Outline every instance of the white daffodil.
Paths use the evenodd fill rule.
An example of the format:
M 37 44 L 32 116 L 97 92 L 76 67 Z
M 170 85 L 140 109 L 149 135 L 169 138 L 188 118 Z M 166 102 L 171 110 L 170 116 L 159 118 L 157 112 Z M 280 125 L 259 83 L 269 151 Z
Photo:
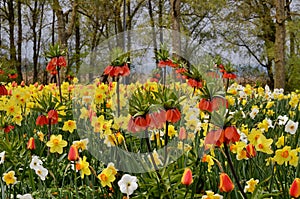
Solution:
M 298 122 L 294 122 L 291 120 L 289 120 L 285 126 L 285 132 L 287 132 L 291 134 L 295 134 L 297 130 L 298 126 Z
M 274 130 L 274 127 L 272 123 L 272 120 L 268 118 L 266 118 L 268 124 L 268 128 L 273 128 Z
M 5 159 L 5 151 L 4 151 L 0 153 L 0 164 L 3 164 Z
M 124 174 L 119 182 L 118 180 L 118 186 L 120 187 L 120 191 L 125 194 L 127 194 L 127 198 L 129 198 L 129 194 L 130 196 L 138 187 L 137 181 L 137 177 L 129 175 L 130 174 L 125 174 L 125 176 Z
M 257 114 L 258 114 L 259 110 L 258 108 L 253 108 L 250 114 L 250 116 L 253 120 Z
M 32 159 L 30 165 L 29 165 L 31 169 L 36 170 L 36 168 L 37 168 L 43 164 L 43 163 L 39 158 L 39 157 L 34 155 L 33 157 L 32 155 Z
M 26 194 L 22 195 L 18 194 L 17 197 L 19 199 L 33 199 L 32 195 L 30 194 Z
M 41 165 L 39 166 L 35 169 L 36 174 L 42 179 L 40 180 L 43 180 L 44 181 L 46 176 L 48 175 L 48 170 L 42 166 Z
M 285 125 L 289 118 L 285 115 L 283 116 L 279 115 L 281 116 L 278 116 L 278 124 L 281 125 Z
M 242 131 L 241 133 L 238 129 L 238 131 L 240 135 L 240 141 L 241 141 L 247 144 L 248 142 L 247 135 L 245 135 Z

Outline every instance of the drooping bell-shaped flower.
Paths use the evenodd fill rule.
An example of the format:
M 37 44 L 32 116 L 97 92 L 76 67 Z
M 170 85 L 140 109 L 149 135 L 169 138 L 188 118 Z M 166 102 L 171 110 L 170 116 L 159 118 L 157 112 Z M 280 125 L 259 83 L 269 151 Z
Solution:
M 174 109 L 170 109 L 166 111 L 166 119 L 168 122 L 175 123 L 180 120 L 181 116 L 181 115 L 180 111 L 176 108 L 172 108 Z

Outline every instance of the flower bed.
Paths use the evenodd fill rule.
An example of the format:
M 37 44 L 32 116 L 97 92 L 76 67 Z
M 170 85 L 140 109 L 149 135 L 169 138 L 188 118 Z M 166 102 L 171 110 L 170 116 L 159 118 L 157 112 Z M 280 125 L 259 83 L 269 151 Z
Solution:
M 97 79 L 92 84 L 84 85 L 75 78 L 72 83 L 65 82 L 56 84 L 41 85 L 37 83 L 29 85 L 10 83 L 1 86 L 0 109 L 0 156 L 1 194 L 2 198 L 163 198 L 294 198 L 300 197 L 299 149 L 299 136 L 298 123 L 300 119 L 299 92 L 285 94 L 279 88 L 272 91 L 267 87 L 254 87 L 247 85 L 243 86 L 233 82 L 235 75 L 233 70 L 218 63 L 213 71 L 201 71 L 196 67 L 182 67 L 163 56 L 159 64 L 163 72 L 170 64 L 180 76 L 180 81 L 168 82 L 164 73 L 161 80 L 149 81 L 142 83 L 121 84 L 118 80 L 122 76 L 128 76 L 130 72 L 125 59 L 108 66 L 103 73 L 114 78 L 114 82 L 104 83 Z M 59 80 L 59 67 L 66 65 L 63 60 L 58 68 L 51 58 L 49 71 L 57 70 Z

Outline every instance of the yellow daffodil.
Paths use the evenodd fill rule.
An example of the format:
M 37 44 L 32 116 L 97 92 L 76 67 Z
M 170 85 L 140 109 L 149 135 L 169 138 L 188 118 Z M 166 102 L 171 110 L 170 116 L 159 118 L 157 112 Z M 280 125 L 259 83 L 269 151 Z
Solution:
M 76 164 L 76 170 L 80 171 L 81 175 L 82 180 L 84 177 L 84 175 L 90 175 L 91 173 L 90 169 L 89 168 L 89 164 L 86 160 L 86 156 L 83 156 L 83 158 L 80 158 L 78 162 Z
M 73 145 L 75 145 L 78 149 L 82 151 L 87 149 L 88 139 L 89 138 L 87 138 L 77 141 L 73 141 Z
M 67 146 L 67 141 L 63 140 L 62 139 L 62 135 L 51 135 L 50 139 L 46 144 L 46 146 L 50 147 L 50 152 L 53 153 L 58 152 L 56 153 L 62 154 L 63 150 L 64 149 L 62 148 Z
M 218 194 L 216 194 L 212 191 L 205 191 L 206 193 L 206 195 L 203 195 L 201 199 L 223 199 L 223 196 Z
M 298 155 L 298 150 L 296 149 L 292 149 L 294 150 L 291 150 L 289 154 L 291 158 L 289 161 L 289 164 L 295 167 L 299 166 L 298 165 L 299 156 Z
M 156 151 L 155 149 L 152 153 L 153 158 L 156 165 L 163 165 L 162 161 L 160 160 L 159 155 Z M 148 158 L 152 165 L 153 165 L 153 163 L 150 155 L 149 153 Z
M 279 165 L 281 165 L 285 163 L 287 166 L 287 164 L 290 160 L 291 158 L 290 154 L 291 148 L 290 146 L 285 146 L 284 148 L 276 150 L 275 154 L 274 159 Z
M 236 153 L 237 154 L 236 156 L 237 160 L 248 159 L 247 157 L 247 153 L 245 149 L 246 145 L 246 143 L 244 142 L 238 141 L 240 142 L 236 142 L 236 143 L 231 145 L 230 148 L 230 149 L 232 153 Z
M 265 113 L 269 116 L 272 116 L 276 113 L 272 110 L 267 110 L 267 113 Z
M 98 177 L 101 182 L 101 184 L 104 188 L 105 186 L 112 187 L 112 184 L 111 183 L 115 181 L 116 177 L 115 179 L 115 175 L 113 175 L 113 173 L 111 169 L 109 169 L 107 168 L 103 170 L 98 176 Z
M 259 96 L 264 96 L 265 93 L 264 88 L 260 87 L 258 87 L 257 92 Z
M 282 136 L 280 137 L 279 137 L 277 142 L 275 144 L 277 148 L 279 148 L 283 146 L 284 146 L 284 142 L 285 138 L 286 137 Z
M 168 135 L 169 137 L 173 137 L 177 135 L 177 131 L 176 131 L 174 126 L 170 124 L 169 126 L 168 124 Z
M 298 105 L 299 101 L 299 99 L 297 95 L 293 95 L 290 100 L 289 103 L 289 105 L 293 108 L 294 108 Z
M 103 93 L 98 93 L 97 91 L 94 96 L 94 103 L 97 104 L 102 104 L 104 101 L 106 97 L 107 96 Z
M 273 107 L 274 103 L 274 101 L 269 101 L 266 106 L 266 109 L 271 109 L 269 108 Z
M 17 178 L 15 176 L 15 172 L 13 171 L 9 171 L 8 173 L 4 173 L 2 179 L 6 184 L 7 185 L 13 185 L 17 182 Z
M 248 192 L 253 193 L 256 187 L 256 186 L 259 182 L 259 180 L 257 179 L 255 180 L 252 178 L 246 182 L 247 185 L 245 186 L 244 191 L 244 192 Z
M 229 106 L 234 106 L 235 104 L 235 98 L 231 96 L 226 96 L 226 98 L 228 102 Z
M 44 140 L 44 134 L 40 131 L 38 131 L 37 134 L 39 138 L 39 140 L 43 142 Z
M 263 135 L 261 136 L 257 139 L 257 141 L 256 145 L 254 145 L 257 151 L 260 151 L 264 153 L 270 154 L 274 153 L 273 152 L 271 148 L 271 144 L 273 143 L 273 140 L 272 139 L 268 139 L 264 136 Z
M 12 120 L 14 123 L 20 126 L 21 126 L 21 123 L 23 119 L 22 115 L 15 115 Z
M 214 161 L 212 156 L 207 154 L 205 154 L 202 158 L 202 162 L 204 162 L 208 163 L 208 172 L 211 172 L 211 169 L 214 164 Z
M 81 119 L 87 119 L 89 116 L 89 111 L 84 107 L 83 106 L 80 110 L 80 114 L 81 113 L 79 117 Z
M 15 100 L 13 100 L 9 101 L 5 106 L 4 109 L 6 112 L 6 114 L 10 116 L 21 115 L 21 110 L 20 106 L 18 106 L 16 102 L 13 101 Z
M 118 170 L 115 168 L 114 163 L 110 162 L 112 163 L 110 163 L 107 165 L 107 169 L 110 169 L 111 170 L 113 175 L 116 175 Z
M 76 126 L 76 122 L 72 120 L 69 120 L 65 122 L 64 123 L 62 130 L 65 131 L 69 131 L 70 133 L 74 133 L 73 132 L 77 127 Z
M 105 121 L 102 125 L 102 130 L 103 130 L 105 135 L 111 135 L 112 133 L 111 129 L 113 120 L 108 120 L 110 121 Z
M 184 152 L 190 151 L 192 149 L 192 145 L 191 147 L 190 145 L 185 143 L 183 147 L 183 143 L 181 140 L 179 143 L 178 141 L 177 148 L 181 150 L 184 149 Z
M 254 145 L 254 146 L 257 145 L 258 139 L 262 136 L 264 136 L 262 132 L 256 129 L 252 129 L 250 134 L 248 135 L 248 139 L 250 143 Z

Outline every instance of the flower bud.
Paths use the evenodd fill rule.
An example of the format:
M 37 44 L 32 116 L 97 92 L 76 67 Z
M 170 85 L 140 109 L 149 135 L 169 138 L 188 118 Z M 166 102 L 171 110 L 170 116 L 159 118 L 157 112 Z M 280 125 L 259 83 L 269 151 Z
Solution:
M 188 168 L 186 168 L 181 179 L 181 183 L 184 185 L 188 186 L 192 184 L 193 182 L 192 171 Z
M 253 144 L 249 144 L 246 146 L 247 156 L 248 158 L 252 158 L 256 156 L 256 152 L 255 147 Z
M 77 161 L 79 158 L 78 150 L 76 146 L 75 145 L 71 145 L 70 149 L 69 150 L 68 156 L 68 160 L 73 161 Z
M 290 188 L 289 192 L 292 197 L 298 198 L 300 195 L 300 178 L 295 178 Z
M 220 183 L 219 188 L 221 192 L 229 192 L 233 190 L 234 189 L 234 185 L 229 176 L 225 173 L 221 173 L 220 176 Z
M 187 133 L 184 127 L 181 127 L 179 133 L 179 139 L 182 140 L 183 140 L 187 139 Z
M 35 141 L 33 137 L 31 137 L 28 141 L 27 145 L 27 149 L 31 150 L 35 150 L 36 146 L 35 145 Z

